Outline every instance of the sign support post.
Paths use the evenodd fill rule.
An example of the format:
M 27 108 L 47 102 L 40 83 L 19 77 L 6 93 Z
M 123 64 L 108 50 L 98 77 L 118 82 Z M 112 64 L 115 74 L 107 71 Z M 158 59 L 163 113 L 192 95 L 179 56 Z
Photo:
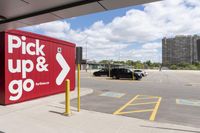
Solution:
M 78 77 L 77 81 L 78 89 L 78 94 L 77 92 L 78 96 L 77 109 L 78 112 L 80 112 L 80 64 L 78 64 L 78 73 L 77 77 Z
M 82 47 L 76 47 L 76 57 L 77 71 L 77 111 L 80 112 L 80 66 L 81 68 L 80 64 L 81 66 L 82 56 Z M 86 64 L 87 66 L 87 63 Z

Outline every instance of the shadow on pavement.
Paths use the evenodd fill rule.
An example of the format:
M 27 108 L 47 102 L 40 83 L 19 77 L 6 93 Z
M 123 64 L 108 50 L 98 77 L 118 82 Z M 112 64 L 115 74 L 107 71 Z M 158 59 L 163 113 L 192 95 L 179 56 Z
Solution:
M 63 113 L 55 111 L 48 111 L 51 113 L 62 115 L 65 113 L 63 111 Z
M 48 106 L 56 108 L 65 109 L 64 107 L 56 106 L 52 105 L 48 105 Z
M 116 79 L 110 78 L 106 78 L 106 80 L 107 80 L 120 81 L 120 80 L 123 81 L 136 81 L 130 78 L 124 78 Z
M 62 107 L 53 105 L 49 105 L 47 106 L 52 107 L 60 109 L 65 109 L 65 107 Z M 71 111 L 78 111 L 76 109 L 72 109 L 71 107 Z M 60 102 L 60 104 L 65 104 L 65 102 Z
M 152 128 L 160 129 L 167 130 L 178 131 L 187 132 L 196 133 L 200 133 L 200 131 L 187 130 L 174 128 L 171 128 L 159 127 L 147 126 L 141 125 L 141 127 Z

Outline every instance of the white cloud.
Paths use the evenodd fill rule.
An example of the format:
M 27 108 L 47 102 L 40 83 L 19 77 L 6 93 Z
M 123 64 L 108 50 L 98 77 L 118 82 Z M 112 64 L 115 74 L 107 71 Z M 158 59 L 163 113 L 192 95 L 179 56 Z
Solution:
M 143 45 L 142 46 L 143 49 L 157 49 L 162 47 L 162 44 L 160 43 L 155 42 L 153 43 L 147 43 Z
M 56 33 L 63 32 L 70 30 L 70 24 L 64 21 L 55 21 L 53 22 L 41 24 L 35 27 L 38 28 L 41 30 L 50 32 L 54 33 L 52 32 Z
M 143 62 L 144 61 L 150 60 L 154 62 L 160 62 L 161 60 L 161 54 L 159 50 L 157 49 L 133 49 L 128 51 L 127 51 L 121 54 L 121 59 L 125 60 L 129 59 L 136 60 L 134 61 L 139 60 Z
M 147 60 L 151 59 L 158 62 L 158 53 L 160 57 L 159 49 L 161 48 L 161 40 L 158 44 L 158 41 L 165 36 L 169 37 L 174 36 L 178 34 L 200 34 L 200 0 L 166 0 L 162 1 L 144 5 L 144 9 L 143 11 L 135 9 L 132 9 L 126 12 L 125 16 L 114 18 L 111 22 L 106 24 L 102 21 L 98 21 L 89 27 L 83 30 L 73 30 L 70 26 L 70 24 L 64 21 L 57 21 L 38 25 L 31 28 L 32 29 L 39 29 L 43 31 L 43 34 L 54 37 L 74 42 L 80 46 L 86 47 L 87 43 L 88 58 L 93 59 L 112 59 L 110 58 L 118 59 L 120 55 L 122 59 L 136 59 Z M 132 49 L 126 50 L 135 44 L 141 45 L 140 49 Z

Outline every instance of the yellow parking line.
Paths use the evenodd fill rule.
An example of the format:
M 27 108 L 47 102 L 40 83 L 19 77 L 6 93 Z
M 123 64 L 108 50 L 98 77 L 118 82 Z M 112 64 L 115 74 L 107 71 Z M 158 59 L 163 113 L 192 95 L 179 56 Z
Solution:
M 152 121 L 154 121 L 159 107 L 160 103 L 162 98 L 160 97 L 156 105 L 155 106 L 155 107 L 151 115 L 149 120 Z
M 147 99 L 151 99 L 160 98 L 158 97 L 148 97 L 144 98 L 136 98 L 139 99 L 143 100 Z
M 114 114 L 115 115 L 120 113 L 118 112 L 120 112 L 124 109 L 131 103 L 136 99 L 138 99 L 136 98 L 140 96 L 138 95 L 136 96 L 124 105 L 112 114 Z
M 154 104 L 158 102 L 146 102 L 144 103 L 140 103 L 130 104 L 128 104 L 132 106 L 141 105 Z
M 139 96 L 143 96 L 150 97 L 152 95 L 141 95 Z M 154 96 L 152 96 L 152 97 L 153 97 Z
M 147 109 L 145 110 L 139 110 L 131 111 L 123 112 L 119 112 L 118 115 L 128 114 L 133 113 L 137 113 L 146 112 L 150 112 L 154 110 L 152 109 Z
M 145 95 L 140 95 L 139 99 L 140 97 L 144 98 L 153 97 L 159 97 L 157 96 Z
M 124 105 L 118 109 L 118 110 L 113 113 L 115 115 L 120 115 L 134 113 L 141 113 L 148 112 L 152 112 L 150 117 L 149 119 L 150 121 L 154 121 L 158 110 L 160 105 L 161 101 L 162 98 L 157 96 L 151 96 L 143 98 L 139 98 L 142 96 L 145 96 L 143 95 L 137 95 Z M 146 104 L 156 104 L 154 108 L 152 109 L 139 110 L 135 110 L 123 112 L 121 111 L 124 110 L 126 107 L 131 106 L 144 105 L 148 105 Z M 155 99 L 153 98 L 158 98 L 158 101 L 156 102 L 148 102 L 138 103 L 134 103 L 134 101 L 137 101 L 139 99 Z

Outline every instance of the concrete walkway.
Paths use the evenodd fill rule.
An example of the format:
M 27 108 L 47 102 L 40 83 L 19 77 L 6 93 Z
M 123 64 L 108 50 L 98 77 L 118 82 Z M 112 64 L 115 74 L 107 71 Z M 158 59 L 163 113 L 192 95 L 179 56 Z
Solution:
M 64 94 L 59 94 L 52 96 L 22 103 L 13 105 L 5 106 L 0 106 L 0 133 L 45 133 L 200 133 L 200 129 L 194 128 L 175 125 L 159 123 L 147 121 L 126 117 L 113 115 L 90 111 L 82 110 L 78 113 L 75 108 L 71 108 L 73 113 L 72 116 L 68 117 L 62 115 L 64 111 L 64 105 L 62 104 L 64 100 Z M 81 94 L 86 95 L 92 93 L 93 91 L 92 89 L 82 88 Z M 71 93 L 71 98 L 75 98 L 76 96 L 75 92 Z

